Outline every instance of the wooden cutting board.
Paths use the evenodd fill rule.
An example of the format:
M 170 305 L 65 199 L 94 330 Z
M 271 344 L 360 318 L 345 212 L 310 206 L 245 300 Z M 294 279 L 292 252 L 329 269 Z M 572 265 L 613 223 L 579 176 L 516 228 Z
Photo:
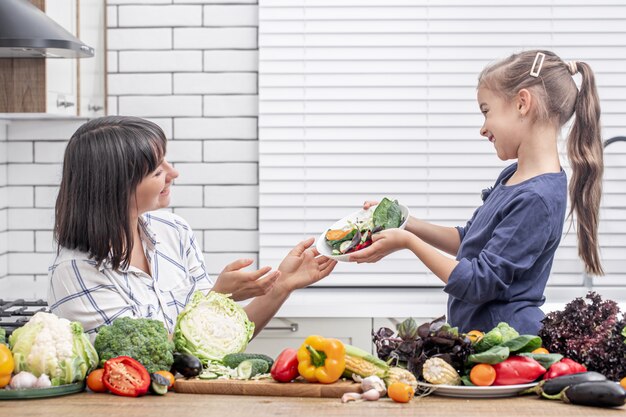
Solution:
M 344 393 L 351 392 L 361 392 L 360 384 L 352 381 L 338 381 L 332 384 L 309 383 L 303 380 L 298 380 L 288 383 L 281 383 L 271 380 L 228 380 L 224 379 L 206 380 L 197 379 L 177 379 L 174 388 L 177 393 L 239 395 L 272 396 L 299 397 L 315 397 L 340 398 Z

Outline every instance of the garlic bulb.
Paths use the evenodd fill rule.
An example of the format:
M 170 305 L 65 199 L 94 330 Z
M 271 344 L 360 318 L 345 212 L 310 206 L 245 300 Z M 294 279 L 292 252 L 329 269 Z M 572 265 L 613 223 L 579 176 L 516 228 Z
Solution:
M 361 382 L 361 387 L 364 393 L 365 392 L 375 389 L 379 394 L 379 396 L 384 396 L 386 393 L 386 387 L 384 382 L 379 376 L 373 375 L 363 379 Z
M 33 388 L 37 381 L 37 377 L 31 373 L 24 371 L 17 373 L 11 380 L 10 383 L 10 389 L 22 389 Z

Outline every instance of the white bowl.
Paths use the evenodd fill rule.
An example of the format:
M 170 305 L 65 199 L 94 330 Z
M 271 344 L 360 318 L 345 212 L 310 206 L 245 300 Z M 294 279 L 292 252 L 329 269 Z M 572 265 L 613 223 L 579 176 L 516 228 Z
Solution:
M 348 221 L 355 222 L 359 219 L 363 219 L 369 217 L 376 207 L 375 205 L 366 210 L 359 210 L 337 221 L 323 232 L 321 233 L 316 242 L 316 247 L 319 253 L 324 256 L 342 262 L 349 262 L 350 253 L 355 253 L 356 251 L 345 254 L 337 255 L 333 255 L 331 246 L 326 242 L 325 235 L 329 229 L 339 229 L 345 227 L 348 223 Z M 404 222 L 399 226 L 400 230 L 405 228 L 410 214 L 408 207 L 399 204 Z

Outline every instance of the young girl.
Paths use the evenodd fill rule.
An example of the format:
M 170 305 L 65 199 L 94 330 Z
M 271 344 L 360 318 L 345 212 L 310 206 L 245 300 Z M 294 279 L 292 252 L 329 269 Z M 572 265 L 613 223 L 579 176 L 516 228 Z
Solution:
M 479 133 L 491 142 L 501 160 L 518 159 L 515 163 L 504 169 L 490 191 L 483 194 L 483 205 L 477 209 L 464 227 L 442 227 L 411 218 L 405 230 L 393 229 L 374 235 L 372 247 L 351 254 L 351 261 L 374 262 L 399 249 L 409 249 L 436 275 L 445 283 L 444 290 L 448 295 L 448 321 L 464 332 L 474 329 L 488 331 L 502 321 L 508 322 L 521 333 L 537 334 L 544 316 L 540 308 L 545 299 L 543 294 L 562 233 L 567 201 L 567 179 L 559 161 L 557 141 L 561 127 L 575 114 L 574 123 L 568 136 L 567 150 L 572 169 L 569 191 L 571 206 L 570 214 L 575 213 L 580 254 L 588 274 L 602 275 L 597 236 L 603 162 L 599 120 L 600 110 L 593 72 L 587 63 L 573 61 L 565 62 L 550 51 L 527 51 L 512 56 L 484 69 L 479 77 L 477 96 L 479 107 L 485 119 Z M 578 73 L 582 75 L 579 91 L 572 77 Z M 452 259 L 438 252 L 436 248 L 456 257 Z M 376 202 L 366 202 L 367 208 Z
M 86 122 L 72 136 L 65 151 L 62 181 L 57 199 L 54 235 L 59 245 L 57 257 L 49 270 L 50 283 L 48 302 L 52 311 L 62 317 L 81 322 L 87 333 L 95 334 L 100 326 L 105 325 L 122 316 L 143 317 L 162 320 L 171 333 L 179 314 L 196 290 L 230 293 L 235 300 L 257 297 L 244 308 L 255 325 L 255 334 L 265 326 L 293 290 L 307 286 L 327 276 L 337 263 L 319 255 L 315 249 L 310 249 L 312 238 L 299 243 L 285 258 L 276 271 L 268 273 L 271 268 L 265 267 L 257 271 L 242 271 L 253 261 L 242 259 L 227 265 L 215 281 L 207 275 L 201 251 L 190 227 L 181 217 L 166 211 L 153 211 L 169 206 L 171 182 L 180 174 L 166 159 L 166 139 L 162 130 L 153 122 L 133 117 L 104 117 Z

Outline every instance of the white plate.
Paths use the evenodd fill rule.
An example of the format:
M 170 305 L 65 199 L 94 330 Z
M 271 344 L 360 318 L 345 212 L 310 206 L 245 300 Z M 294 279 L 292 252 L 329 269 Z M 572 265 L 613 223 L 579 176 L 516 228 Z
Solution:
M 331 246 L 327 244 L 325 237 L 326 233 L 329 229 L 339 229 L 345 227 L 348 223 L 348 221 L 354 222 L 358 219 L 363 219 L 369 217 L 376 207 L 375 205 L 366 210 L 361 209 L 347 216 L 336 222 L 324 231 L 318 238 L 316 243 L 316 247 L 319 253 L 322 255 L 335 260 L 343 262 L 349 262 L 349 258 L 351 253 L 339 255 L 333 255 Z M 399 226 L 400 230 L 405 228 L 410 214 L 408 207 L 399 204 L 404 222 Z
M 509 397 L 519 395 L 522 391 L 535 386 L 539 383 L 535 382 L 527 384 L 512 385 L 492 386 L 465 386 L 461 385 L 457 386 L 449 385 L 434 385 L 422 382 L 418 382 L 418 388 L 429 389 L 433 389 L 433 394 L 441 396 L 465 398 L 492 398 Z

